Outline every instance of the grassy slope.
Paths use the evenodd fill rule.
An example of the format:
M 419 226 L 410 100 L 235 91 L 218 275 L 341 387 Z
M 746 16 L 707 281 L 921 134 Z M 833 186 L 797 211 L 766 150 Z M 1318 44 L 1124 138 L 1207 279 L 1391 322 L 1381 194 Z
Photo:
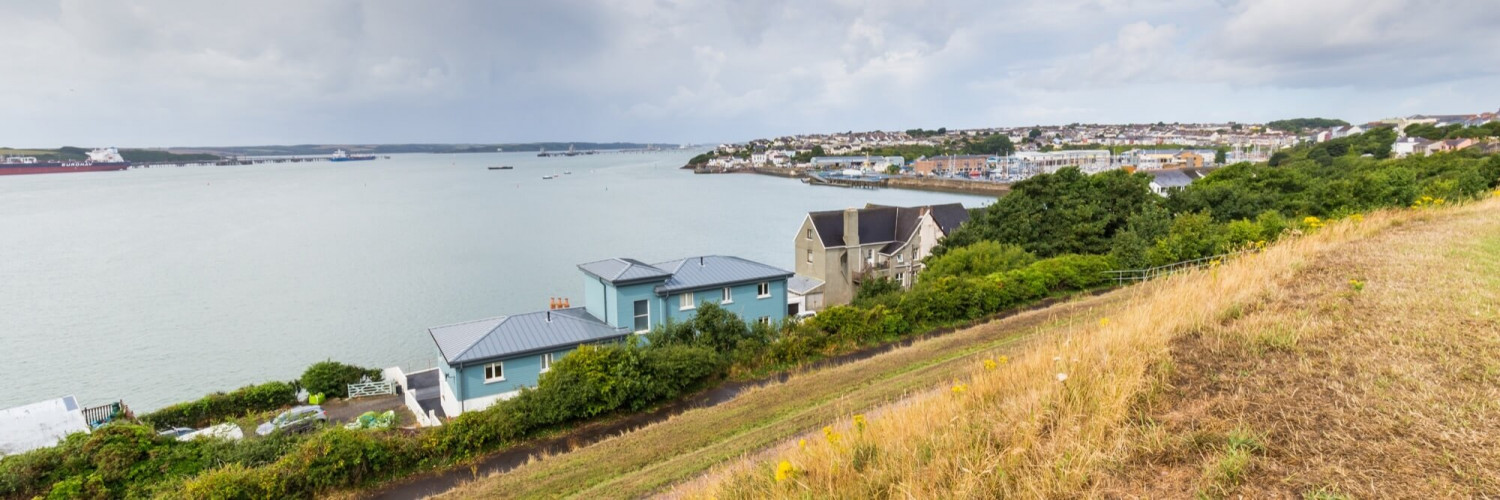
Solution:
M 735 462 L 673 491 L 677 495 L 720 498 L 811 497 L 1186 496 L 1384 496 L 1400 491 L 1407 495 L 1473 496 L 1500 492 L 1500 473 L 1486 464 L 1500 463 L 1496 396 L 1500 378 L 1500 320 L 1496 311 L 1500 249 L 1500 200 L 1452 210 L 1374 214 L 1361 222 L 1345 221 L 1211 270 L 1136 287 L 1123 299 L 1129 307 L 1077 334 L 1037 342 L 1011 363 L 990 369 L 971 362 L 969 381 L 936 388 L 870 414 L 862 430 L 846 418 L 834 426 L 835 439 L 809 434 L 805 447 L 788 441 L 764 455 Z M 785 480 L 775 479 L 778 467 L 790 472 Z
M 981 357 L 1022 350 L 1020 346 L 1033 340 L 1064 335 L 1106 311 L 1117 308 L 1121 293 L 1112 293 L 1018 315 L 836 367 L 799 374 L 783 383 L 755 389 L 723 405 L 686 412 L 665 422 L 557 456 L 542 458 L 508 473 L 486 478 L 451 492 L 452 497 L 529 497 L 576 496 L 616 498 L 641 496 L 698 475 L 713 466 L 765 448 L 790 437 L 820 427 L 845 415 L 876 407 L 951 380 L 965 372 Z

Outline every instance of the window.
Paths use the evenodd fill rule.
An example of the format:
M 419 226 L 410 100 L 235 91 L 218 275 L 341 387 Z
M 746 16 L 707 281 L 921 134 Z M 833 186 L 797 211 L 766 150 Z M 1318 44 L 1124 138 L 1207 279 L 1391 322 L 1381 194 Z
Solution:
M 549 371 L 554 359 L 554 353 L 544 353 L 541 358 L 541 367 L 540 372 L 545 373 Z
M 485 383 L 491 383 L 505 380 L 503 366 L 503 362 L 495 362 L 484 366 Z
M 680 310 L 690 310 L 695 308 L 694 294 L 691 292 L 685 292 L 679 296 L 680 298 Z
M 760 282 L 757 287 L 757 294 L 758 298 L 766 298 L 770 297 L 770 286 L 769 282 Z
M 806 262 L 808 263 L 812 263 L 813 261 L 813 251 L 811 250 L 807 250 L 806 257 Z
M 767 316 L 763 316 L 757 319 L 757 323 L 769 326 L 770 324 L 770 318 Z
M 897 257 L 897 263 L 900 264 L 904 264 L 905 262 L 905 257 L 904 253 L 898 253 L 896 257 Z
M 905 275 L 901 272 L 896 273 L 895 281 L 899 284 L 904 285 L 906 284 L 905 279 Z
M 733 303 L 732 288 L 730 287 L 724 287 L 722 290 L 722 297 L 721 304 L 729 304 Z
M 805 239 L 810 240 L 812 240 L 813 231 L 811 227 L 810 227 L 806 229 L 805 235 Z
M 649 306 L 647 300 L 634 301 L 634 332 L 641 333 L 650 329 Z

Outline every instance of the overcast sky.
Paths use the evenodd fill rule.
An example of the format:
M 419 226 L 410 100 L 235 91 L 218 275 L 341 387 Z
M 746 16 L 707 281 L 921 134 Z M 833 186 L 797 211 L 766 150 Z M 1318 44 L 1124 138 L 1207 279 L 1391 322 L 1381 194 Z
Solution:
M 1079 122 L 1263 121 L 1287 117 L 1322 116 L 1364 121 L 1397 115 L 1494 111 L 1500 103 L 1500 0 L 1054 0 L 892 1 L 818 0 L 703 2 L 658 0 L 574 1 L 141 0 L 77 1 L 7 0 L 0 4 L 0 146 L 166 146 L 322 143 L 593 141 L 725 142 L 787 134 L 855 130 L 1033 125 Z

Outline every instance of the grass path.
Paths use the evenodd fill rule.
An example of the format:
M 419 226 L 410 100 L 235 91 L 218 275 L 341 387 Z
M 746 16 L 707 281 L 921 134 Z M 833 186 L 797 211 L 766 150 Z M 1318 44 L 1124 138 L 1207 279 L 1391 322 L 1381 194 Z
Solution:
M 714 465 L 731 460 L 832 422 L 966 375 L 979 357 L 1018 350 L 1031 339 L 1063 334 L 1119 305 L 1118 291 L 1021 314 L 916 343 L 910 346 L 834 367 L 794 375 L 785 382 L 754 389 L 723 405 L 687 412 L 660 423 L 563 454 L 541 458 L 512 471 L 479 480 L 449 493 L 458 497 L 639 497 L 700 474 Z

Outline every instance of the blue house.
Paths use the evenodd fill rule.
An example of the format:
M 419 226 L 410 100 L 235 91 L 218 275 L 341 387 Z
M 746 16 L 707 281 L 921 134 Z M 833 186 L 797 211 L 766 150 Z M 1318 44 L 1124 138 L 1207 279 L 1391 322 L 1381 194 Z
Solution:
M 732 256 L 704 256 L 651 264 L 632 259 L 617 258 L 581 264 L 585 306 L 549 310 L 433 327 L 428 330 L 440 354 L 437 368 L 407 375 L 408 388 L 423 409 L 440 409 L 437 416 L 455 416 L 463 412 L 485 408 L 496 401 L 516 396 L 522 387 L 533 387 L 555 361 L 582 344 L 613 342 L 644 333 L 669 321 L 679 322 L 692 320 L 698 306 L 711 301 L 749 321 L 769 323 L 786 317 L 788 271 Z

